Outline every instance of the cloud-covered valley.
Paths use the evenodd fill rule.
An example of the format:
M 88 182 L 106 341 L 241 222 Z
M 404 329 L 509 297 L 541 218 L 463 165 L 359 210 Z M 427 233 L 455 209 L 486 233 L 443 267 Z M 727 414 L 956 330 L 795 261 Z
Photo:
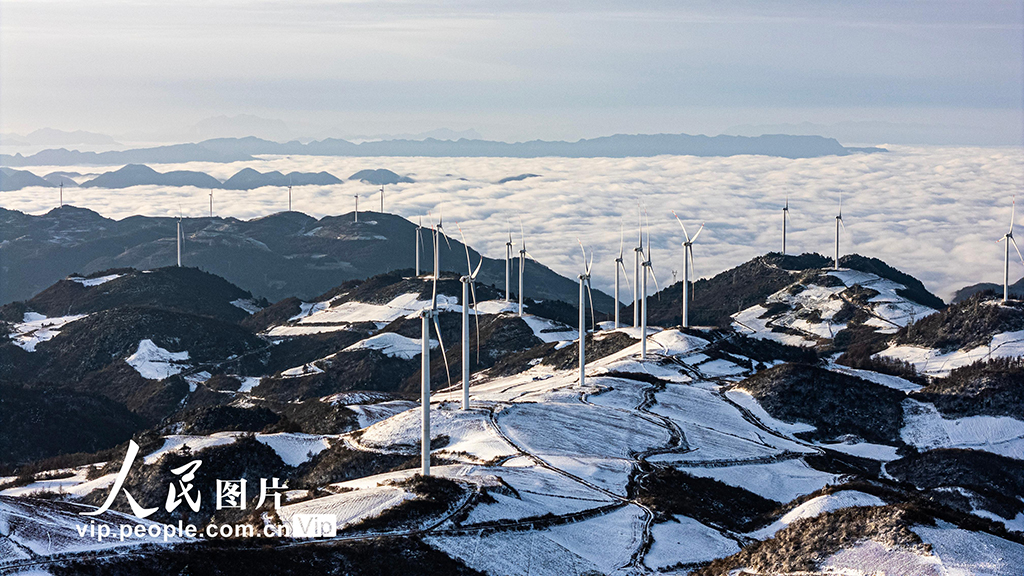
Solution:
M 518 246 L 521 215 L 529 253 L 558 272 L 574 277 L 582 266 L 576 236 L 595 252 L 594 285 L 610 292 L 621 222 L 626 228 L 627 253 L 636 241 L 637 199 L 642 197 L 649 217 L 655 269 L 662 286 L 671 281 L 673 270 L 681 270 L 681 233 L 670 212 L 675 209 L 689 229 L 708 223 L 695 248 L 696 274 L 706 277 L 781 246 L 781 208 L 788 195 L 791 208 L 788 251 L 831 254 L 837 205 L 842 192 L 845 228 L 842 250 L 877 257 L 922 279 L 931 290 L 948 299 L 957 288 L 982 281 L 1001 282 L 1002 246 L 996 243 L 1009 225 L 1011 196 L 1024 184 L 1024 150 L 1017 148 L 950 148 L 892 147 L 888 153 L 796 159 L 755 156 L 712 157 L 664 156 L 649 158 L 410 158 L 266 157 L 259 161 L 224 164 L 200 163 L 151 165 L 157 170 L 200 170 L 224 180 L 241 169 L 317 172 L 325 170 L 343 179 L 363 168 L 388 168 L 417 182 L 386 187 L 385 210 L 413 219 L 442 211 L 449 230 L 459 221 L 472 245 L 491 257 L 503 257 L 509 220 Z M 65 202 L 117 219 L 137 214 L 156 216 L 206 216 L 209 208 L 208 189 L 140 186 L 126 189 L 64 189 Z M 379 193 L 369 184 L 349 181 L 339 185 L 294 187 L 293 208 L 317 217 L 351 212 L 358 193 L 362 210 L 379 208 Z M 266 187 L 248 191 L 214 191 L 214 213 L 248 220 L 287 209 L 287 189 Z M 0 206 L 32 213 L 43 213 L 57 205 L 57 189 L 29 188 L 0 195 Z M 109 167 L 34 167 L 38 175 L 57 170 L 96 174 Z M 498 184 L 500 179 L 528 172 L 540 176 Z M 1018 260 L 1010 275 L 1018 279 L 1024 270 Z

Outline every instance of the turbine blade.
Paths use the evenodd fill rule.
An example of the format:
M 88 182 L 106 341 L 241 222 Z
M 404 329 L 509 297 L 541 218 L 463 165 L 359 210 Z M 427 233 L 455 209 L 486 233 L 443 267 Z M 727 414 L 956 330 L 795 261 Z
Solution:
M 1015 241 L 1011 235 L 1010 240 L 1014 247 L 1016 251 L 1017 252 L 1022 264 L 1024 264 L 1024 255 L 1022 255 Z
M 468 245 L 465 238 L 463 230 L 461 229 L 461 225 L 457 223 L 457 225 L 465 250 L 467 262 L 467 272 L 472 276 L 471 272 L 472 270 L 469 251 Z
M 653 266 L 648 266 L 649 269 L 656 286 L 656 290 L 660 293 L 660 287 L 654 271 Z
M 450 388 L 452 385 L 451 375 L 445 348 L 440 328 L 437 314 L 433 314 L 433 319 L 439 342 L 439 346 L 441 350 L 449 386 Z
M 475 324 L 476 324 L 476 341 L 477 363 L 478 366 L 480 362 L 480 330 L 479 315 L 476 310 L 477 306 L 477 299 L 475 293 L 475 284 L 471 280 L 470 287 L 471 295 L 473 304 Z
M 620 251 L 619 258 L 623 258 L 624 238 L 624 223 L 620 220 Z
M 703 229 L 704 229 L 705 225 L 703 222 L 700 228 L 699 228 L 697 232 L 694 236 L 690 241 L 692 243 L 696 241 Z
M 589 301 L 590 307 L 592 326 L 592 330 L 596 332 L 596 321 L 591 289 L 590 280 L 588 279 L 586 283 L 586 287 Z
M 629 276 L 628 272 L 625 267 L 624 263 L 621 260 L 617 262 L 617 266 L 621 267 L 623 273 L 623 277 L 627 284 L 627 288 L 631 293 L 633 290 L 629 281 Z
M 586 273 L 589 277 L 592 267 L 594 258 L 594 254 L 592 251 L 590 259 L 586 266 Z
M 1010 221 L 1009 232 L 1012 233 L 1015 217 L 1015 196 L 1012 200 L 1011 207 L 1011 217 Z
M 691 241 L 684 225 L 673 209 L 672 213 L 676 220 L 679 224 L 683 231 L 686 238 L 687 242 Z
M 587 259 L 585 249 L 579 237 L 577 236 L 576 238 L 579 246 L 580 246 L 582 254 L 583 254 L 583 261 L 585 268 Z
M 470 276 L 471 280 L 475 280 L 480 270 L 484 260 L 482 256 L 481 256 L 480 260 L 476 268 L 475 268 Z

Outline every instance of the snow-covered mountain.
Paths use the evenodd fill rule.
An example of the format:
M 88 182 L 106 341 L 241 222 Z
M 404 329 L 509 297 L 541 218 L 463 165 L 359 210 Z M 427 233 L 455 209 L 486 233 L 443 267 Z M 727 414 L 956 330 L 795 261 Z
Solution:
M 131 432 L 140 454 L 123 487 L 144 506 L 161 506 L 149 520 L 174 523 L 296 526 L 311 514 L 334 514 L 336 537 L 177 542 L 146 537 L 100 544 L 69 532 L 78 505 L 102 505 L 124 457 L 128 438 L 110 438 L 102 450 L 40 460 L 7 454 L 0 489 L 0 570 L 100 571 L 128 574 L 181 570 L 188 564 L 225 575 L 298 562 L 322 571 L 329 565 L 360 566 L 370 557 L 378 573 L 601 574 L 691 573 L 1016 574 L 1024 561 L 1024 427 L 1017 331 L 1024 330 L 1023 308 L 981 296 L 947 308 L 916 280 L 875 260 L 850 256 L 837 271 L 814 265 L 821 257 L 767 255 L 697 285 L 693 308 L 704 327 L 686 329 L 656 320 L 647 332 L 603 322 L 587 338 L 586 383 L 579 383 L 575 308 L 566 303 L 529 301 L 522 317 L 499 289 L 478 283 L 469 350 L 461 350 L 461 282 L 446 273 L 437 283 L 440 334 L 431 332 L 431 477 L 418 476 L 422 409 L 419 403 L 420 310 L 430 305 L 434 282 L 401 271 L 343 283 L 313 298 L 260 302 L 224 282 L 194 270 L 116 271 L 64 280 L 34 299 L 2 308 L 10 341 L 0 346 L 0 378 L 30 406 L 34 389 L 84 395 L 143 420 Z M 215 500 L 214 479 L 287 479 L 281 506 L 255 509 L 257 490 L 245 511 L 161 507 L 177 469 L 202 458 L 194 483 L 207 504 Z M 197 288 L 190 301 L 151 295 L 186 278 Z M 462 410 L 459 366 L 466 351 L 471 359 L 470 409 Z M 47 548 L 40 527 L 52 524 L 62 537 Z M 28 358 L 37 367 L 31 375 L 14 370 Z M 106 388 L 91 372 L 121 378 Z M 129 503 L 119 494 L 112 507 L 125 513 Z M 103 522 L 125 521 L 108 511 Z

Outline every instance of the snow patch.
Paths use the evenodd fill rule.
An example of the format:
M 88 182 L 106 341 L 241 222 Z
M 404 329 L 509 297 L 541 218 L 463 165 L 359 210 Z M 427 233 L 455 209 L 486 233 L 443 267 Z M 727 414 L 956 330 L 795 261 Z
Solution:
M 67 279 L 70 281 L 75 282 L 87 287 L 92 287 L 97 286 L 124 276 L 123 274 L 113 274 L 105 276 L 94 278 L 70 277 Z
M 22 323 L 14 324 L 14 331 L 9 335 L 14 344 L 29 352 L 34 352 L 38 343 L 47 341 L 58 335 L 63 326 L 71 322 L 84 318 L 86 314 L 50 318 L 34 312 L 25 312 Z
M 945 419 L 933 405 L 906 398 L 902 403 L 904 414 L 904 426 L 900 433 L 903 440 L 921 450 L 929 450 L 939 448 L 966 448 L 986 451 L 1017 459 L 1024 459 L 1024 421 L 1005 416 L 972 416 L 955 419 Z
M 188 351 L 178 352 L 171 352 L 158 346 L 151 339 L 144 339 L 139 342 L 137 351 L 124 360 L 144 378 L 154 380 L 161 380 L 177 374 L 191 367 L 183 361 L 190 359 Z
M 347 347 L 344 351 L 354 351 L 364 349 L 378 350 L 387 356 L 410 360 L 422 353 L 422 340 L 406 337 L 396 333 L 388 332 L 375 335 Z M 430 348 L 436 348 L 440 345 L 437 340 L 430 340 Z
M 253 299 L 237 299 L 230 302 L 231 305 L 241 309 L 251 315 L 263 309 L 255 303 Z

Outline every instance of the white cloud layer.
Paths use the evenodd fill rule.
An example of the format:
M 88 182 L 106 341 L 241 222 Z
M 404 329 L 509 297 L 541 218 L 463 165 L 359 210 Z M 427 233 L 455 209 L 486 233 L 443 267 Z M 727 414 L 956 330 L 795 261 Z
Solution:
M 840 190 L 844 198 L 843 253 L 855 252 L 879 258 L 923 280 L 928 288 L 947 300 L 960 286 L 984 281 L 1001 282 L 1002 246 L 996 243 L 1009 224 L 1011 197 L 1024 183 L 1024 150 L 1017 148 L 950 148 L 892 147 L 890 153 L 794 160 L 759 156 L 708 158 L 681 156 L 615 159 L 517 158 L 397 158 L 269 157 L 254 162 L 153 165 L 159 172 L 175 169 L 203 170 L 223 180 L 246 166 L 262 171 L 327 171 L 343 179 L 360 169 L 384 167 L 416 179 L 416 183 L 388 186 L 385 210 L 413 219 L 442 207 L 446 222 L 461 222 L 469 243 L 490 257 L 503 258 L 506 219 L 512 219 L 517 246 L 519 241 L 517 215 L 522 213 L 530 254 L 560 273 L 574 278 L 581 267 L 577 236 L 595 253 L 594 285 L 610 293 L 621 222 L 626 223 L 627 244 L 636 237 L 636 198 L 642 194 L 650 216 L 656 273 L 663 287 L 681 267 L 681 233 L 669 210 L 676 210 L 688 227 L 708 223 L 694 250 L 697 275 L 710 276 L 770 250 L 781 249 L 781 208 L 788 194 L 791 206 L 788 251 L 832 253 L 834 221 Z M 187 217 L 208 214 L 208 190 L 147 186 L 121 190 L 65 189 L 65 201 L 117 219 L 135 215 L 176 216 L 180 205 Z M 347 180 L 343 185 L 298 187 L 293 190 L 293 208 L 317 217 L 352 212 L 354 194 L 361 195 L 360 207 L 377 209 L 380 200 L 373 186 Z M 287 209 L 287 190 L 269 187 L 248 191 L 214 191 L 215 214 L 248 219 Z M 57 189 L 31 188 L 0 194 L 0 206 L 43 214 L 57 204 Z M 32 167 L 37 175 L 59 170 L 96 173 L 117 168 L 75 167 Z M 530 172 L 540 177 L 498 185 L 499 178 Z M 1024 270 L 1018 260 L 1010 275 L 1018 279 Z

